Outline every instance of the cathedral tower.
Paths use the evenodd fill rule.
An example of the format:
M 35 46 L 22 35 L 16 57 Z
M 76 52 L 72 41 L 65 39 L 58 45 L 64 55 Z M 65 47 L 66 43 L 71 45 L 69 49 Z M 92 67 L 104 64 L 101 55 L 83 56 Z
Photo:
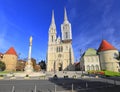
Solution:
M 62 40 L 72 40 L 71 27 L 71 25 L 68 20 L 67 15 L 66 8 L 64 8 L 64 21 L 62 25 L 61 23 L 61 28 L 62 36 Z
M 49 40 L 48 44 L 50 45 L 51 44 L 55 44 L 56 36 L 56 26 L 54 16 L 54 11 L 52 11 L 52 18 L 51 23 L 49 29 Z
M 47 56 L 47 71 L 55 71 L 53 72 L 59 71 L 70 70 L 74 70 L 74 66 L 73 68 L 72 66 L 74 62 L 74 57 L 72 45 L 72 38 L 71 29 L 71 25 L 68 20 L 67 17 L 66 8 L 64 11 L 64 21 L 62 25 L 61 26 L 62 37 L 59 36 L 58 38 L 57 35 L 55 22 L 54 15 L 54 11 L 52 11 L 52 19 L 49 29 L 48 47 Z

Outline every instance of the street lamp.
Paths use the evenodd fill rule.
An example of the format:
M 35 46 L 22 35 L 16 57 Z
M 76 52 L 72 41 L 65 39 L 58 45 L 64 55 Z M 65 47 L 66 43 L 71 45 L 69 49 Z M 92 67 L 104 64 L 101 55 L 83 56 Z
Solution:
M 56 72 L 56 61 L 54 61 L 54 75 Z

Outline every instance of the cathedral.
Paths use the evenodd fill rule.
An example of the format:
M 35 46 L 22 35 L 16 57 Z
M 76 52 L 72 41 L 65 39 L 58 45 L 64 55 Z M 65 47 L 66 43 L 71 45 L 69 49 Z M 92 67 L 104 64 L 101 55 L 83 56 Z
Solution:
M 66 9 L 64 9 L 64 20 L 62 25 L 61 23 L 61 35 L 62 33 L 61 37 L 59 36 L 57 37 L 56 25 L 55 22 L 54 15 L 54 11 L 52 11 L 52 18 L 51 23 L 49 28 L 48 37 L 49 35 L 48 39 L 48 43 L 47 58 L 47 71 L 65 71 L 74 70 L 74 55 L 72 45 L 72 34 L 71 23 L 68 21 Z

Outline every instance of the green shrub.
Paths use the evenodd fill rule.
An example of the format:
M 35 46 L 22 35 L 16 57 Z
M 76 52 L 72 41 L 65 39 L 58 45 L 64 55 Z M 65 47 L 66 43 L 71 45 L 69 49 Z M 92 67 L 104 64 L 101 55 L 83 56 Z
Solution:
M 0 75 L 0 77 L 3 77 L 3 75 Z
M 120 76 L 120 73 L 118 72 L 108 71 L 104 71 L 106 76 Z
M 0 71 L 4 71 L 6 68 L 6 66 L 4 62 L 0 61 Z
M 26 76 L 27 77 L 29 77 L 28 73 Z
M 15 75 L 12 75 L 12 77 L 15 77 Z

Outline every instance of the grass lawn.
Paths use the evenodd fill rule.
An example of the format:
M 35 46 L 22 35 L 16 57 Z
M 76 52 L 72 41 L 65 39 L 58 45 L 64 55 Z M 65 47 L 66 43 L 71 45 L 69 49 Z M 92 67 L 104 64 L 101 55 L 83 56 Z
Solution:
M 118 72 L 108 71 L 104 71 L 106 76 L 120 76 L 120 73 Z
M 8 71 L 2 71 L 1 70 L 0 75 L 3 75 L 9 73 Z
M 107 76 L 120 76 L 120 72 L 107 71 L 87 71 L 91 74 L 99 74 Z

